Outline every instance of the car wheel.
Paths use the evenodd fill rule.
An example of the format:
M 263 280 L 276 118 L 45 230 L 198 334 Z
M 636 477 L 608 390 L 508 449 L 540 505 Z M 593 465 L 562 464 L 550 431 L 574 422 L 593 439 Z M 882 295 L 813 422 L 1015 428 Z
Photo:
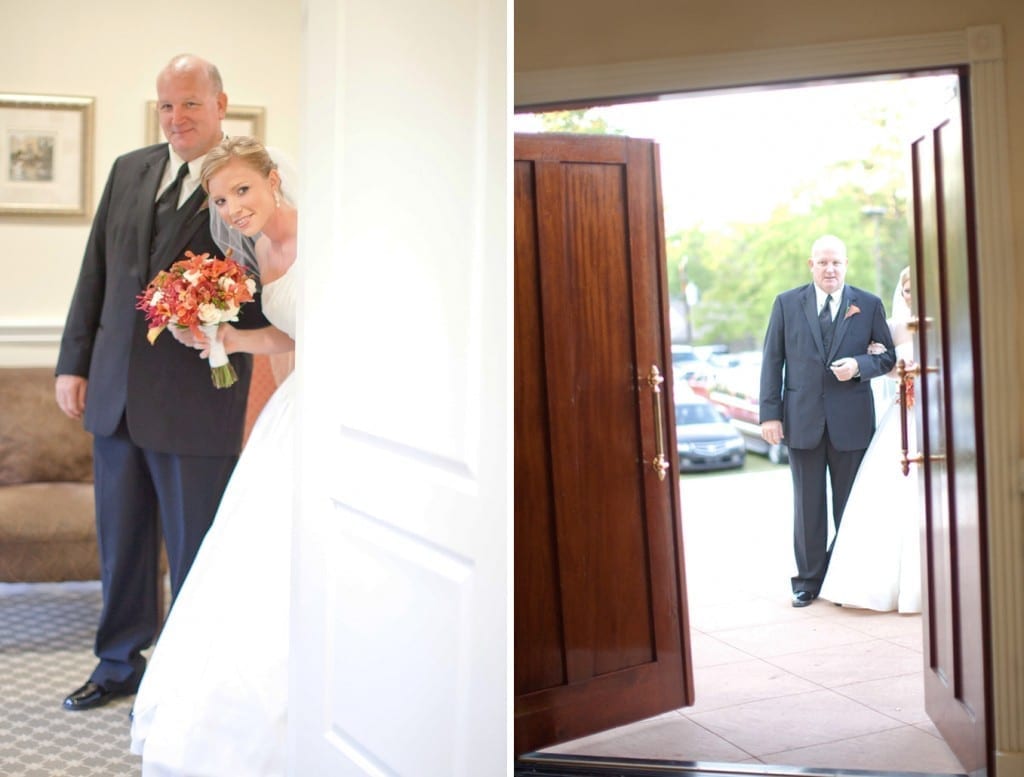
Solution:
M 769 447 L 768 456 L 770 462 L 777 465 L 785 462 L 782 450 L 782 446 L 779 444 L 774 444 Z

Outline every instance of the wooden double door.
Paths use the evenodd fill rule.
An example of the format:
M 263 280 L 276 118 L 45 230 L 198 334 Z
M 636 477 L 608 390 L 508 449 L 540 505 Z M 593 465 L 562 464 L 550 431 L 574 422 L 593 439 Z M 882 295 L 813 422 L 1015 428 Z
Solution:
M 515 751 L 516 755 L 694 703 L 673 426 L 658 421 L 671 418 L 671 386 L 654 391 L 647 377 L 669 365 L 664 249 L 656 145 L 645 141 L 593 136 L 518 136 L 515 142 Z M 988 620 L 983 582 L 985 547 L 984 447 L 977 285 L 969 131 L 959 96 L 946 107 L 946 115 L 912 144 L 913 291 L 917 321 L 916 436 L 892 456 L 919 470 L 922 545 L 924 674 L 927 711 L 968 773 L 985 774 L 991 755 L 987 708 L 991 685 L 986 666 Z M 663 481 L 654 463 L 663 449 L 670 463 Z
M 693 703 L 693 688 L 690 668 L 673 408 L 670 382 L 670 349 L 657 145 L 615 136 L 516 136 L 514 177 L 515 215 L 515 531 L 515 755 Z

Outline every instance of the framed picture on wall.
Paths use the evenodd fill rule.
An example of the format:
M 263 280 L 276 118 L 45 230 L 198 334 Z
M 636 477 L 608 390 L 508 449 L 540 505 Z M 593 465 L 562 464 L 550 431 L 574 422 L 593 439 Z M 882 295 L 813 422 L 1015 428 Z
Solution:
M 250 135 L 263 142 L 265 130 L 265 108 L 256 106 L 234 106 L 229 104 L 222 125 L 225 133 L 230 136 L 239 135 Z M 153 144 L 162 142 L 164 138 L 160 129 L 156 101 L 147 101 L 146 111 L 146 143 Z
M 88 213 L 91 187 L 94 99 L 84 97 L 0 93 L 0 215 L 57 216 L 83 216 Z

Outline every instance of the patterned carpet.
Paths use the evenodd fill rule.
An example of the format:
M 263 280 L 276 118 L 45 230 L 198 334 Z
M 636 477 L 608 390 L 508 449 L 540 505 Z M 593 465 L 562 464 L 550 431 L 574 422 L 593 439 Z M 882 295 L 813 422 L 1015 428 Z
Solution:
M 129 752 L 129 714 L 133 697 L 124 697 L 98 709 L 70 713 L 61 708 L 62 699 L 85 681 L 96 664 L 91 647 L 101 607 L 99 582 L 49 584 L 0 584 L 0 675 L 6 684 L 0 709 L 0 774 L 4 777 L 126 777 L 139 774 L 140 759 Z

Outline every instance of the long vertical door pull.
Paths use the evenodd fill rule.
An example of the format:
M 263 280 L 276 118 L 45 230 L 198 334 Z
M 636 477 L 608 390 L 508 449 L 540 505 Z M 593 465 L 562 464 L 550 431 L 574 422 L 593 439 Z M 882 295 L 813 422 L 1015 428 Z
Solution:
M 664 378 L 656 365 L 652 365 L 645 380 L 652 390 L 652 397 L 654 408 L 655 431 L 656 441 L 656 455 L 650 464 L 660 480 L 664 481 L 669 465 L 666 455 L 665 440 L 665 427 L 662 406 L 661 384 L 664 382 Z

